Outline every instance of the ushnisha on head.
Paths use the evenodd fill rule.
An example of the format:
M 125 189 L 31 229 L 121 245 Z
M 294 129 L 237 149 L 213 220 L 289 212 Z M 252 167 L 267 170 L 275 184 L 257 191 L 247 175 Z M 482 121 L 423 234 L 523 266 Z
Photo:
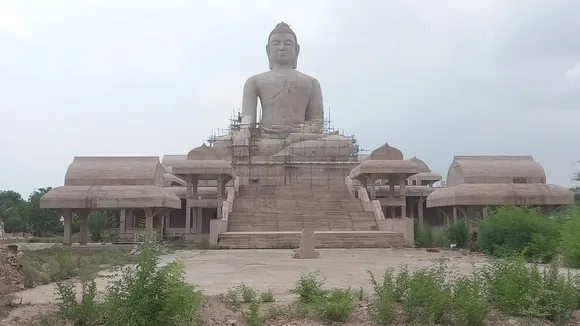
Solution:
M 271 32 L 268 38 L 268 44 L 266 45 L 266 49 L 269 61 L 269 65 L 270 69 L 276 68 L 286 68 L 297 69 L 297 59 L 299 54 L 300 48 L 298 44 L 296 35 L 289 25 L 283 22 L 277 24 L 275 28 Z

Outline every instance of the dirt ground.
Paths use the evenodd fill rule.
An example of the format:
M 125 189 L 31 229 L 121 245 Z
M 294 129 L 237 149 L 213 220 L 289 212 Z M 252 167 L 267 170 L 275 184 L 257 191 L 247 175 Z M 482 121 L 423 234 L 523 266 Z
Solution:
M 229 289 L 242 283 L 259 291 L 272 289 L 279 301 L 291 301 L 294 297 L 288 293 L 302 273 L 314 270 L 320 271 L 321 276 L 326 279 L 326 287 L 331 288 L 337 287 L 358 289 L 362 286 L 366 293 L 372 291 L 367 270 L 380 277 L 389 266 L 395 268 L 405 263 L 411 270 L 429 266 L 435 262 L 444 261 L 451 268 L 464 273 L 470 273 L 474 266 L 484 266 L 487 260 L 479 255 L 464 255 L 460 252 L 443 251 L 435 253 L 427 252 L 423 249 L 337 249 L 319 250 L 321 258 L 310 260 L 292 259 L 293 250 L 227 250 L 185 251 L 161 256 L 162 265 L 180 258 L 185 264 L 187 281 L 200 287 L 206 295 L 218 295 L 224 293 Z M 53 299 L 55 288 L 53 283 L 19 292 L 23 302 L 36 305 L 50 303 Z M 115 271 L 101 273 L 104 277 L 97 279 L 98 290 L 104 290 Z
M 186 280 L 199 286 L 207 296 L 215 296 L 224 293 L 229 289 L 242 283 L 256 290 L 263 291 L 273 289 L 277 304 L 287 305 L 295 301 L 295 296 L 289 292 L 302 273 L 314 270 L 320 271 L 320 275 L 326 280 L 326 287 L 331 288 L 336 287 L 358 289 L 362 287 L 367 294 L 372 292 L 368 271 L 380 277 L 388 267 L 396 268 L 404 263 L 411 270 L 429 266 L 435 263 L 444 262 L 451 269 L 461 273 L 467 273 L 486 264 L 486 259 L 480 255 L 457 251 L 428 252 L 424 249 L 405 249 L 337 249 L 319 250 L 321 258 L 310 260 L 292 259 L 293 250 L 199 250 L 178 252 L 160 257 L 162 265 L 178 258 L 182 259 L 186 267 Z M 26 319 L 53 306 L 55 288 L 53 283 L 17 293 L 17 301 L 21 299 L 24 305 L 11 311 L 7 319 L 3 320 L 1 325 L 22 325 Z M 241 314 L 232 312 L 215 302 L 204 308 L 204 313 L 209 325 L 243 325 Z M 291 325 L 299 326 L 306 325 L 320 325 L 313 322 L 284 317 L 267 324 L 272 326 Z M 366 319 L 365 305 L 358 307 L 352 321 L 348 325 L 370 325 Z M 98 290 L 104 290 L 109 281 L 114 279 L 115 271 L 107 271 L 97 281 Z M 508 321 L 502 319 L 500 324 L 506 322 L 513 325 L 518 325 L 520 321 Z

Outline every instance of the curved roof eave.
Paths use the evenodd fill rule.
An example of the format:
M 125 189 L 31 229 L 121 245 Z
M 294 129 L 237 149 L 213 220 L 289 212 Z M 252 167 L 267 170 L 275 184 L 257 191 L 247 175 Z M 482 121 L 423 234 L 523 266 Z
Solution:
M 407 177 L 418 173 L 419 168 L 418 168 L 417 164 L 409 160 L 379 160 L 367 159 L 350 171 L 349 175 L 351 178 L 356 179 L 363 175 L 368 174 L 382 175 L 395 174 L 403 174 L 407 175 Z
M 455 186 L 444 188 L 440 188 L 427 197 L 427 207 L 461 206 L 514 205 L 568 205 L 574 203 L 574 197 L 572 192 L 567 188 L 557 185 L 539 184 L 462 184 Z
M 181 200 L 173 193 L 156 186 L 144 185 L 142 186 L 63 186 L 52 189 L 40 199 L 40 204 L 41 208 L 54 209 L 118 209 L 141 208 L 172 208 L 177 209 L 181 208 Z

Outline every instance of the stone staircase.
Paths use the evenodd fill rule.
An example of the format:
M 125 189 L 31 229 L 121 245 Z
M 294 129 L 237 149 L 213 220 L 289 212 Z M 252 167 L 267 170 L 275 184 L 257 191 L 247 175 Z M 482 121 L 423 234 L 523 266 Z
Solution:
M 316 247 L 321 248 L 367 248 L 404 246 L 405 241 L 402 233 L 379 231 L 372 212 L 365 212 L 359 199 L 350 197 L 345 185 L 326 185 L 322 186 L 304 185 L 284 185 L 270 186 L 262 185 L 260 186 L 242 186 L 234 202 L 233 209 L 228 222 L 228 232 L 219 235 L 219 246 L 225 248 L 293 248 L 298 246 L 300 241 L 300 232 L 305 228 L 312 228 L 316 234 Z

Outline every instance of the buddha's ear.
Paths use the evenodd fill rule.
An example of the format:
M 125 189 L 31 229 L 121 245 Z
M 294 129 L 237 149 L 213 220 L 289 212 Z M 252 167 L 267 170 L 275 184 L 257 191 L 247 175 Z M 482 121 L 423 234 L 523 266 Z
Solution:
M 270 58 L 270 53 L 269 46 L 267 43 L 266 47 L 266 51 L 269 63 L 269 69 L 272 69 L 273 67 L 273 66 L 272 62 Z
M 297 69 L 297 61 L 299 56 L 300 50 L 300 46 L 298 43 L 296 46 L 296 58 L 293 63 L 293 69 Z

